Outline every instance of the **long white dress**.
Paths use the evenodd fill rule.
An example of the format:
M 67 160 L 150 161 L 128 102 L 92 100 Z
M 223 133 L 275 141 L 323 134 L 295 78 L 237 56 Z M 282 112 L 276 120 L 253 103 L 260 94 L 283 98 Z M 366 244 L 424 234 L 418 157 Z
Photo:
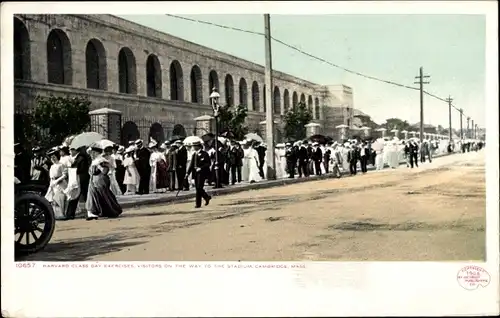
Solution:
M 282 148 L 279 152 L 279 153 L 280 173 L 283 179 L 287 177 L 287 173 L 286 171 L 287 167 L 286 156 L 286 149 Z
M 109 163 L 110 168 L 109 169 L 108 174 L 110 181 L 110 189 L 112 193 L 116 196 L 118 196 L 122 195 L 122 193 L 119 185 L 116 178 L 116 165 L 115 156 L 113 155 L 108 155 L 110 156 L 105 156 L 105 158 Z
M 258 158 L 258 152 L 252 147 L 247 148 L 249 149 L 244 149 L 244 164 L 242 174 L 244 178 L 244 181 L 253 182 L 257 182 L 262 180 L 259 174 L 258 163 L 259 163 Z
M 341 155 L 342 159 L 342 169 L 345 171 L 349 171 L 349 166 L 348 157 L 349 149 L 345 147 L 342 147 L 340 150 Z
M 399 155 L 396 143 L 391 143 L 389 144 L 388 159 L 388 164 L 391 168 L 395 169 L 396 168 L 399 166 Z
M 53 164 L 49 170 L 50 182 L 51 182 L 47 193 L 45 197 L 51 204 L 53 208 L 56 219 L 62 219 L 66 217 L 65 215 L 67 203 L 67 198 L 65 192 L 67 185 L 67 166 L 59 162 Z M 55 184 L 56 180 L 60 179 L 62 177 L 64 178 L 59 182 Z
M 154 192 L 153 193 L 157 191 L 157 162 L 161 160 L 163 155 L 159 152 L 155 151 L 153 151 L 150 156 L 149 162 L 151 169 L 150 179 L 149 184 L 149 188 L 150 192 Z
M 135 194 L 135 192 L 138 187 L 140 180 L 140 178 L 136 167 L 134 158 L 130 156 L 128 156 L 124 159 L 123 164 L 126 169 L 123 183 L 127 186 L 127 194 Z M 129 174 L 130 171 L 130 176 Z

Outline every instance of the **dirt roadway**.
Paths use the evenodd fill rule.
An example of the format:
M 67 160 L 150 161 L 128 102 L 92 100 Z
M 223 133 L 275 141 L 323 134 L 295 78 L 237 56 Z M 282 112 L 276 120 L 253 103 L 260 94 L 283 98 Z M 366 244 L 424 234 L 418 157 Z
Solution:
M 335 180 L 327 180 L 297 184 L 276 188 L 252 191 L 214 198 L 208 207 L 193 209 L 193 203 L 172 204 L 125 211 L 120 219 L 91 221 L 79 220 L 59 222 L 52 240 L 44 251 L 30 256 L 25 260 L 68 261 L 99 260 L 104 261 L 190 261 L 231 260 L 254 261 L 329 260 L 403 260 L 407 261 L 428 260 L 483 260 L 485 256 L 485 172 L 484 151 L 440 158 L 417 169 L 397 169 Z

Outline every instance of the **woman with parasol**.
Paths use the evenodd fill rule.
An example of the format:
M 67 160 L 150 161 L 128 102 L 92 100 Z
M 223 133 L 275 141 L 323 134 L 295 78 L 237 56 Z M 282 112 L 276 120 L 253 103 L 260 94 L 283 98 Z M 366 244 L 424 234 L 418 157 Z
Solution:
M 49 172 L 50 179 L 50 183 L 49 188 L 45 197 L 51 204 L 52 206 L 57 220 L 65 220 L 66 218 L 67 198 L 65 192 L 68 182 L 67 166 L 63 163 L 60 162 L 60 154 L 58 148 L 53 148 L 48 151 L 47 155 L 50 159 L 52 163 Z

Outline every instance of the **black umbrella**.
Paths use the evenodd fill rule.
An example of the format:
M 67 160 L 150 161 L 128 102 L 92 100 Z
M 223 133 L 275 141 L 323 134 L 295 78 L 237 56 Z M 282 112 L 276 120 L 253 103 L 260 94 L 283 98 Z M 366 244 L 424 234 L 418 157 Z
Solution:
M 208 133 L 204 135 L 200 138 L 202 139 L 204 143 L 208 143 L 213 140 L 215 139 L 215 135 L 212 133 Z
M 174 142 L 172 141 L 182 140 L 186 138 L 184 137 L 179 135 L 175 135 L 171 137 L 170 141 Z
M 321 144 L 325 144 L 333 140 L 331 137 L 329 137 L 319 134 L 317 134 L 310 137 L 309 136 L 309 140 L 317 142 Z
M 235 137 L 233 133 L 234 132 L 228 131 L 227 131 L 223 133 L 222 132 L 221 136 L 229 139 L 234 139 Z

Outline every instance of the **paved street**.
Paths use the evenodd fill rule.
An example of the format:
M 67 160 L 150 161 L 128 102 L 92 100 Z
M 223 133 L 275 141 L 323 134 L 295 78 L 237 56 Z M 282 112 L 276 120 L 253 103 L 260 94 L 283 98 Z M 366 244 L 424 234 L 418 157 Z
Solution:
M 261 190 L 248 191 L 214 198 L 208 207 L 193 209 L 194 202 L 161 205 L 125 210 L 123 216 L 118 219 L 92 221 L 76 220 L 58 223 L 52 240 L 44 251 L 26 258 L 30 260 L 67 261 L 99 260 L 104 261 L 204 261 L 227 260 L 257 261 L 320 260 L 406 260 L 482 260 L 485 256 L 485 182 L 484 151 L 439 158 L 417 169 L 400 168 L 346 178 L 315 181 Z

